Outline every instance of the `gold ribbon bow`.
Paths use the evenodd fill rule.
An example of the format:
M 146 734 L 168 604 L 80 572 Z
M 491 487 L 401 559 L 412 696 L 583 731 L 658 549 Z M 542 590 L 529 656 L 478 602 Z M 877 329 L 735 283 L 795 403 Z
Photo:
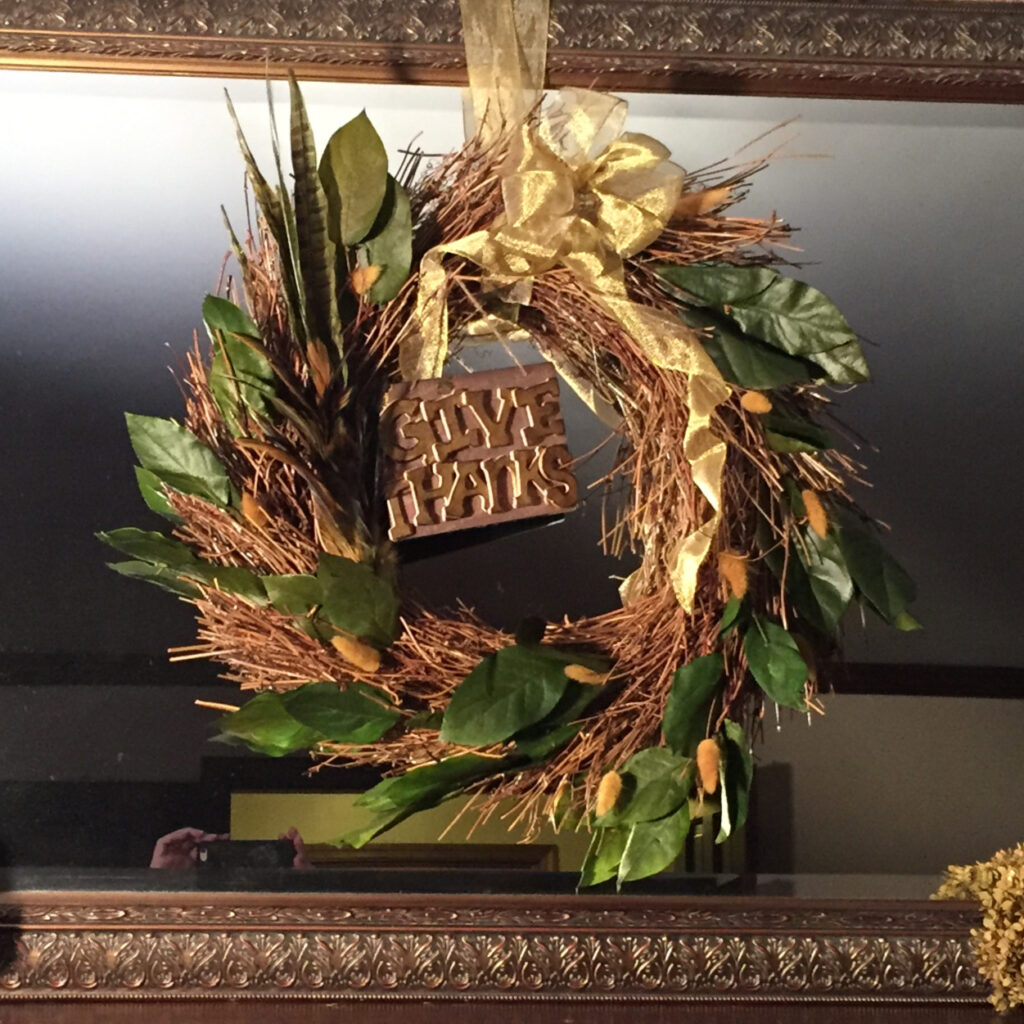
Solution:
M 446 255 L 461 256 L 481 267 L 490 283 L 526 285 L 516 298 L 527 303 L 530 280 L 559 265 L 572 271 L 598 306 L 619 322 L 653 365 L 685 374 L 688 382 L 688 422 L 683 448 L 696 483 L 712 508 L 707 520 L 666 552 L 667 569 L 681 606 L 692 611 L 698 572 L 714 539 L 721 509 L 721 480 L 727 446 L 711 430 L 713 410 L 729 396 L 729 388 L 692 330 L 666 312 L 632 302 L 626 291 L 623 260 L 645 249 L 663 232 L 681 192 L 684 172 L 669 160 L 669 151 L 651 137 L 623 132 L 627 105 L 617 98 L 580 90 L 563 90 L 541 116 L 523 121 L 502 182 L 505 216 L 490 228 L 429 250 L 421 260 L 415 329 L 402 338 L 401 367 L 406 380 L 441 376 L 448 350 L 447 276 L 442 263 Z M 494 92 L 482 97 L 473 89 L 478 121 L 483 131 L 495 131 L 496 111 L 507 120 L 502 104 L 518 107 L 523 101 L 522 74 L 511 98 Z M 616 427 L 618 419 L 567 361 L 547 351 L 562 376 L 605 421 Z M 487 24 L 472 0 L 463 0 L 464 21 L 472 8 L 472 22 L 467 22 L 467 54 L 474 82 L 472 37 L 478 45 Z M 517 38 L 505 44 L 495 37 L 485 49 L 493 72 L 494 54 L 509 50 L 521 68 L 526 50 Z M 627 602 L 644 589 L 641 569 L 623 584 L 622 597 Z M 511 0 L 502 0 L 507 16 L 494 18 L 494 31 L 508 32 L 517 19 L 509 13 Z M 485 82 L 501 80 L 496 74 L 481 74 Z M 492 328 L 512 326 L 492 319 Z

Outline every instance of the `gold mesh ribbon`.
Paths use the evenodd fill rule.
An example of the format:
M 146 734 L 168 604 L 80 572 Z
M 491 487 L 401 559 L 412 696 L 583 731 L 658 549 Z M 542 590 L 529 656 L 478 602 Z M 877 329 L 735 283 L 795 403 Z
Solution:
M 666 568 L 682 607 L 692 610 L 699 568 L 709 551 L 719 524 L 725 444 L 711 428 L 714 408 L 728 397 L 730 390 L 694 332 L 668 313 L 633 302 L 626 293 L 623 260 L 647 248 L 664 230 L 682 189 L 683 171 L 668 160 L 669 151 L 651 137 L 623 132 L 627 105 L 620 99 L 586 91 L 565 90 L 538 117 L 526 118 L 539 81 L 527 82 L 530 52 L 536 69 L 537 45 L 523 46 L 522 25 L 546 34 L 546 4 L 543 22 L 509 0 L 462 0 L 471 86 L 480 131 L 497 133 L 505 123 L 521 124 L 502 183 L 505 214 L 492 227 L 431 249 L 421 261 L 415 325 L 401 341 L 401 370 L 407 380 L 441 376 L 449 345 L 446 256 L 459 256 L 479 266 L 492 286 L 518 284 L 518 300 L 528 302 L 529 281 L 559 265 L 572 271 L 596 305 L 619 322 L 643 354 L 656 366 L 685 374 L 688 382 L 688 424 L 683 447 L 696 483 L 712 509 L 705 522 L 666 551 Z M 604 420 L 615 427 L 617 419 L 566 361 L 548 351 L 561 375 Z M 627 602 L 645 589 L 642 569 L 623 584 L 622 597 Z M 488 324 L 496 333 L 512 325 L 491 317 Z

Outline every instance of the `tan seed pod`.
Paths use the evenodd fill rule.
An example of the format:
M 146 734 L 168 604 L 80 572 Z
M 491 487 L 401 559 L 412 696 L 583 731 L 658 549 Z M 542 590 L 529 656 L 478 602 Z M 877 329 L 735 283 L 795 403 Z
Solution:
M 357 267 L 352 270 L 350 277 L 351 290 L 358 296 L 362 296 L 374 285 L 381 275 L 382 267 L 377 264 L 364 267 Z
M 719 766 L 721 757 L 719 745 L 714 738 L 706 738 L 699 743 L 696 753 L 696 763 L 703 791 L 709 795 L 715 793 L 718 787 L 719 777 Z
M 608 680 L 610 673 L 600 673 L 580 664 L 571 664 L 564 667 L 564 673 L 569 679 L 583 684 L 592 685 L 602 685 Z
M 704 189 L 699 191 L 683 193 L 677 201 L 673 213 L 673 218 L 682 218 L 702 215 L 730 201 L 732 194 L 731 186 L 720 186 L 722 187 Z
M 748 589 L 748 562 L 746 556 L 735 552 L 723 551 L 718 555 L 718 567 L 720 576 L 726 583 L 731 594 L 741 601 L 746 594 Z
M 743 393 L 740 399 L 740 404 L 746 411 L 757 414 L 765 414 L 771 412 L 773 405 L 769 397 L 762 392 L 750 390 Z
M 379 670 L 381 663 L 381 655 L 379 651 L 371 646 L 345 634 L 338 634 L 331 638 L 331 644 L 347 662 L 363 672 L 374 673 Z
M 241 501 L 241 507 L 242 513 L 245 519 L 258 529 L 266 526 L 269 521 L 269 516 L 253 495 L 247 491 L 243 491 Z
M 596 797 L 595 810 L 597 816 L 601 817 L 613 809 L 622 791 L 622 779 L 619 773 L 613 770 L 606 773 L 600 781 Z
M 308 342 L 306 351 L 307 359 L 317 396 L 322 397 L 327 388 L 332 375 L 329 356 L 325 346 L 318 338 L 313 338 Z
M 824 507 L 818 494 L 813 489 L 805 489 L 801 491 L 801 496 L 809 523 L 814 532 L 823 540 L 827 537 L 829 520 Z

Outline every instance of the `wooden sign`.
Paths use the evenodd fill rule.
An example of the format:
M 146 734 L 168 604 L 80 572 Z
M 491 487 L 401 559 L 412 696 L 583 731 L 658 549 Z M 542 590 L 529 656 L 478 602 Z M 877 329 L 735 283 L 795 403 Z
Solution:
M 387 460 L 385 475 L 391 539 L 400 540 L 524 518 L 561 514 L 577 505 L 577 491 L 561 415 L 556 371 L 549 363 L 399 384 L 387 391 L 382 419 Z

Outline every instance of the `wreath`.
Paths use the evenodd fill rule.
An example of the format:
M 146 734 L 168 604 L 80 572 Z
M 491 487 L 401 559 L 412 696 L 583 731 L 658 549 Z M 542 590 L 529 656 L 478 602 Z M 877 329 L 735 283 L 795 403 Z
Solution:
M 308 749 L 317 767 L 370 765 L 384 778 L 358 799 L 370 819 L 343 839 L 359 847 L 414 812 L 464 794 L 483 818 L 511 800 L 510 828 L 527 841 L 544 821 L 593 831 L 581 882 L 631 881 L 663 870 L 678 856 L 693 822 L 725 838 L 745 820 L 752 775 L 751 739 L 767 704 L 819 713 L 817 665 L 834 652 L 839 624 L 851 602 L 864 605 L 898 628 L 911 628 L 913 586 L 848 493 L 862 467 L 838 448 L 828 389 L 855 385 L 869 376 L 858 339 L 836 307 L 819 290 L 778 273 L 774 246 L 788 237 L 784 222 L 730 216 L 762 163 L 716 172 L 684 173 L 657 141 L 623 131 L 625 103 L 605 95 L 565 90 L 516 119 L 492 119 L 459 150 L 425 171 L 423 153 L 410 152 L 391 175 L 384 147 L 364 113 L 339 128 L 318 156 L 298 84 L 290 82 L 290 188 L 274 129 L 274 180 L 264 177 L 234 119 L 258 215 L 243 241 L 227 226 L 240 277 L 201 306 L 210 345 L 195 344 L 188 358 L 184 422 L 128 414 L 138 484 L 147 506 L 171 522 L 169 534 L 125 527 L 100 536 L 128 558 L 111 568 L 174 592 L 197 609 L 198 643 L 172 651 L 174 658 L 213 658 L 249 697 L 242 705 L 216 705 L 222 735 L 272 757 Z M 527 620 L 514 636 L 492 628 L 465 607 L 445 612 L 420 606 L 401 590 L 401 546 L 388 539 L 383 403 L 395 381 L 435 378 L 466 340 L 523 334 L 614 433 L 619 449 L 606 483 L 608 554 L 636 553 L 640 565 L 622 584 L 622 607 L 597 617 L 550 623 Z

